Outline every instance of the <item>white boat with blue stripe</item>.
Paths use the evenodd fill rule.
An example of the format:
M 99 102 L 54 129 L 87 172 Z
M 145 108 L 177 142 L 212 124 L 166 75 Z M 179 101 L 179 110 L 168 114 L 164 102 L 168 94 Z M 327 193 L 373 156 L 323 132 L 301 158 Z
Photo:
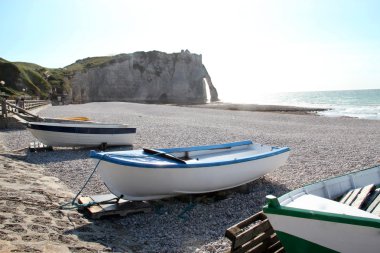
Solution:
M 131 200 L 144 200 L 159 199 L 184 194 L 194 194 L 212 192 L 236 187 L 252 181 L 282 166 L 288 158 L 290 149 L 286 147 L 276 147 L 254 143 L 250 141 L 237 142 L 214 145 L 164 149 L 149 149 L 109 152 L 99 152 L 91 151 L 91 157 L 99 160 L 97 170 L 109 190 L 115 195 L 121 198 Z
M 133 145 L 135 138 L 136 130 L 137 129 L 124 124 L 110 124 L 94 122 L 88 122 L 85 121 L 81 122 L 30 122 L 26 124 L 28 129 L 32 134 L 36 138 L 41 142 L 49 146 L 67 147 L 68 146 L 96 146 L 103 145 L 112 146 Z

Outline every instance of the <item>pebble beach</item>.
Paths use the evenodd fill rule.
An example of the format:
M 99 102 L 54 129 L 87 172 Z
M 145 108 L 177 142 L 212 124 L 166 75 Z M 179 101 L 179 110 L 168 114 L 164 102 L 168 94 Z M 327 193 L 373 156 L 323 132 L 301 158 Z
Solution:
M 28 152 L 29 143 L 36 140 L 26 129 L 2 129 L 0 133 L 0 221 L 0 252 L 206 252 L 224 252 L 230 250 L 230 241 L 224 237 L 225 229 L 261 210 L 265 202 L 265 196 L 271 194 L 279 196 L 295 188 L 324 179 L 380 164 L 380 121 L 343 117 L 335 118 L 303 113 L 285 113 L 250 110 L 205 108 L 189 106 L 159 105 L 116 102 L 43 107 L 37 114 L 43 117 L 62 117 L 85 116 L 94 121 L 112 123 L 124 123 L 137 128 L 137 135 L 133 149 L 146 148 L 163 148 L 214 144 L 246 140 L 276 146 L 288 146 L 291 150 L 290 157 L 285 165 L 261 178 L 242 187 L 227 191 L 223 194 L 210 194 L 178 197 L 152 201 L 153 211 L 149 213 L 141 213 L 123 217 L 112 217 L 93 221 L 75 210 L 59 210 L 60 204 L 71 201 L 94 169 L 95 161 L 89 158 L 90 148 L 56 148 L 50 152 Z M 81 194 L 87 196 L 110 193 L 96 174 Z

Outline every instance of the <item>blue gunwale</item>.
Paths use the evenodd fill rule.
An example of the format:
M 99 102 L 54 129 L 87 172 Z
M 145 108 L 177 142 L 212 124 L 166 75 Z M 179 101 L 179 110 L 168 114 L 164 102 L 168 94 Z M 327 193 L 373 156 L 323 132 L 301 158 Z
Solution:
M 253 142 L 249 140 L 244 140 L 246 141 L 234 142 L 221 144 L 209 145 L 200 146 L 186 147 L 173 148 L 165 149 L 156 149 L 167 153 L 185 152 L 196 151 L 206 150 L 219 149 L 224 149 L 229 148 L 246 145 L 250 145 L 254 143 Z
M 181 163 L 168 159 L 169 158 L 158 157 L 154 155 L 147 155 L 142 150 L 126 151 L 124 155 L 119 152 L 111 153 L 113 152 L 100 152 L 90 151 L 90 157 L 116 164 L 126 166 L 145 168 L 187 168 L 210 167 L 220 166 L 232 164 L 236 164 L 256 160 L 262 159 L 282 154 L 291 151 L 288 147 L 279 148 L 277 147 L 272 147 L 272 151 L 254 155 L 254 156 L 226 161 L 190 164 Z M 242 142 L 237 142 L 214 145 L 178 148 L 164 149 L 157 149 L 163 152 L 169 153 L 205 150 L 226 148 L 252 144 L 252 141 L 240 141 Z M 153 157 L 162 161 L 162 163 L 149 163 L 149 160 Z M 129 157 L 128 153 L 132 154 Z M 131 160 L 125 160 L 125 158 L 129 159 Z

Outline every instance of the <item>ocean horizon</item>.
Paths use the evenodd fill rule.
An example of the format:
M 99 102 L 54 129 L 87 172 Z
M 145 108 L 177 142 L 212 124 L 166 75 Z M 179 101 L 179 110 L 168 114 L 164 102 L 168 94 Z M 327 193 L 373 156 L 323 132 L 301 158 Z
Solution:
M 242 98 L 220 99 L 224 102 L 233 103 L 251 104 L 274 105 L 282 105 L 330 109 L 317 114 L 330 117 L 340 117 L 344 116 L 365 119 L 380 120 L 380 89 L 365 89 L 363 90 L 344 90 L 322 91 L 292 92 L 269 93 L 265 94 L 255 95 L 247 99 Z

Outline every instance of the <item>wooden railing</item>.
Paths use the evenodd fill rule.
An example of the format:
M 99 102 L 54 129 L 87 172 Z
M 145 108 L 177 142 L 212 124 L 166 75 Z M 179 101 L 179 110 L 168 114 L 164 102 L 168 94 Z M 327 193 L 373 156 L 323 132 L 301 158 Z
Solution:
M 26 110 L 28 110 L 41 106 L 46 105 L 50 103 L 50 101 L 46 100 L 24 100 L 24 107 L 22 107 Z M 7 100 L 7 102 L 11 104 L 16 105 L 16 101 L 14 100 Z M 20 106 L 19 104 L 18 106 Z
M 50 103 L 50 101 L 44 100 L 26 100 L 21 103 L 19 102 L 17 106 L 15 100 L 1 100 L 0 113 L 0 114 L 2 118 L 6 118 L 8 113 L 20 112 L 29 113 L 26 111 L 33 109 L 37 107 L 46 105 Z

